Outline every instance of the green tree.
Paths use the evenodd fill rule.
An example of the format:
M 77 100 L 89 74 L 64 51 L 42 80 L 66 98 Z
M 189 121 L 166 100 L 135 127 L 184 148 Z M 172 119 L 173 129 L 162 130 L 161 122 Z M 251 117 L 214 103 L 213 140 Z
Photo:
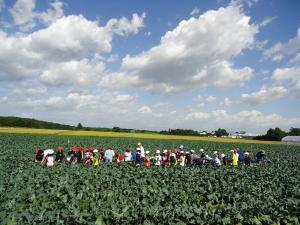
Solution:
M 288 134 L 292 136 L 300 136 L 300 128 L 292 128 L 294 127 L 290 128 L 290 130 Z
M 120 132 L 122 130 L 118 127 L 113 127 L 112 130 L 114 132 Z
M 81 123 L 78 123 L 77 128 L 81 130 L 82 128 L 83 130 L 83 127 Z
M 215 135 L 218 137 L 224 136 L 228 136 L 228 132 L 224 129 L 219 128 L 219 129 L 215 131 Z
M 279 141 L 288 134 L 284 131 L 283 131 L 279 128 L 272 129 L 272 128 L 268 130 L 266 136 L 265 134 L 265 139 L 270 140 Z

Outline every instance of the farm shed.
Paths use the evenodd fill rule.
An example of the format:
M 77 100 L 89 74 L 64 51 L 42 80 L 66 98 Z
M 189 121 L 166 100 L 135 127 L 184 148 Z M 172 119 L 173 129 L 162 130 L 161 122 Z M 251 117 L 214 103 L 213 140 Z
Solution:
M 287 136 L 281 139 L 282 143 L 286 144 L 299 145 L 300 145 L 300 136 Z

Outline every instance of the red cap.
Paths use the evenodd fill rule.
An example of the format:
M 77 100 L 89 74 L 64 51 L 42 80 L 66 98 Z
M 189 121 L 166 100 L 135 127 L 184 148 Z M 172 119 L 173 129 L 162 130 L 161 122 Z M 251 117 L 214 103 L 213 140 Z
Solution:
M 107 147 L 110 149 L 113 149 L 112 146 Z
M 96 150 L 95 149 L 92 145 L 90 148 L 90 151 Z
M 129 146 L 127 149 L 126 147 L 126 151 L 131 151 L 131 148 Z
M 87 148 L 84 148 L 83 151 L 85 154 L 87 152 Z
M 72 149 L 72 151 L 76 151 L 77 150 L 76 146 L 73 146 Z
M 76 148 L 79 150 L 77 151 L 82 151 L 84 149 L 82 148 L 84 147 L 80 146 Z
M 60 151 L 64 150 L 63 149 L 63 147 L 62 146 L 58 146 L 57 150 Z
M 99 147 L 98 149 L 99 151 L 103 151 L 105 149 L 103 147 Z

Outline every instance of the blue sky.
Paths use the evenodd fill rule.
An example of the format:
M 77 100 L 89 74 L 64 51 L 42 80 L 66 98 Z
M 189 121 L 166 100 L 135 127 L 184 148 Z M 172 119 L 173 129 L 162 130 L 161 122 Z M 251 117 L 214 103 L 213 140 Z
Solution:
M 231 131 L 245 130 L 249 132 L 264 133 L 270 127 L 280 127 L 286 130 L 300 126 L 299 102 L 300 92 L 300 1 L 264 1 L 260 0 L 204 1 L 126 1 L 105 1 L 87 0 L 83 1 L 57 0 L 38 1 L 34 0 L 20 0 L 14 1 L 0 0 L 0 114 L 4 116 L 19 116 L 77 125 L 80 121 L 84 126 L 119 127 L 158 130 L 172 128 L 187 128 L 210 131 L 221 127 Z

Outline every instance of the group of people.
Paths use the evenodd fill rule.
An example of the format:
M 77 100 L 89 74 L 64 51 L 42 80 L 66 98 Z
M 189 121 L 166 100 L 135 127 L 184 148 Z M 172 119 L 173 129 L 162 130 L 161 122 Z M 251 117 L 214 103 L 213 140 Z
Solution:
M 183 145 L 179 146 L 179 148 L 173 150 L 168 150 L 166 149 L 162 151 L 156 148 L 154 155 L 150 155 L 150 151 L 146 151 L 141 143 L 138 143 L 135 151 L 129 147 L 122 154 L 117 151 L 114 151 L 112 146 L 109 146 L 106 151 L 103 147 L 95 148 L 92 145 L 89 149 L 81 146 L 73 146 L 65 155 L 63 146 L 58 147 L 56 152 L 52 149 L 36 149 L 34 160 L 37 162 L 45 163 L 48 167 L 52 167 L 55 162 L 64 162 L 70 164 L 76 164 L 78 163 L 86 165 L 90 164 L 97 168 L 101 162 L 111 163 L 112 162 L 116 162 L 120 163 L 125 162 L 134 164 L 138 166 L 143 165 L 149 168 L 152 164 L 157 167 L 164 166 L 162 167 L 173 166 L 171 167 L 180 166 L 182 167 L 187 166 L 200 166 L 206 164 L 210 164 L 214 166 L 228 165 L 237 166 L 240 164 L 248 166 L 253 162 L 249 153 L 247 152 L 243 152 L 238 148 L 230 149 L 230 156 L 228 157 L 223 153 L 215 151 L 211 157 L 201 148 L 198 155 L 193 149 L 191 150 L 184 149 Z M 262 164 L 266 162 L 265 151 L 259 151 L 256 155 L 256 162 Z

